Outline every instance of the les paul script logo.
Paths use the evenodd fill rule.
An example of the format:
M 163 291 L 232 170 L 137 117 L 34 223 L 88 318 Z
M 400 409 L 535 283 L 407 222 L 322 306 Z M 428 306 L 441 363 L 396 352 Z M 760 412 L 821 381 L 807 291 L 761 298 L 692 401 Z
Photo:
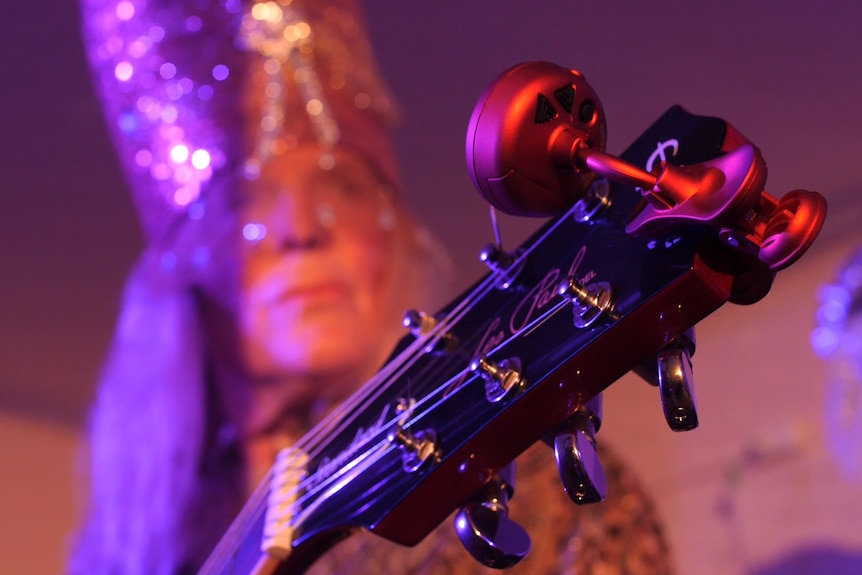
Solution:
M 385 405 L 378 418 L 367 427 L 358 427 L 353 438 L 347 447 L 333 457 L 327 456 L 322 458 L 315 473 L 309 479 L 308 483 L 311 487 L 315 487 L 333 475 L 340 469 L 368 442 L 374 438 L 386 428 L 389 422 L 389 417 L 392 409 L 390 405 Z
M 506 322 L 503 317 L 495 317 L 488 325 L 472 357 L 478 358 L 490 353 L 506 340 L 516 335 L 526 328 L 547 309 L 560 299 L 557 290 L 561 280 L 565 277 L 574 277 L 584 284 L 590 282 L 596 275 L 593 270 L 580 274 L 580 268 L 587 251 L 586 246 L 582 246 L 575 256 L 564 277 L 561 268 L 551 269 L 540 282 L 528 292 L 518 304 Z M 444 396 L 448 395 L 463 384 L 469 374 L 465 373 L 454 381 L 445 391 Z

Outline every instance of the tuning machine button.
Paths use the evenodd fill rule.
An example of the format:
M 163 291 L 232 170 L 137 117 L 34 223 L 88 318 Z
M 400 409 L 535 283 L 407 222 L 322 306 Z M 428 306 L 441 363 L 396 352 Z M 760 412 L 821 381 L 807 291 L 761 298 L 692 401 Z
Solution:
M 471 371 L 480 375 L 485 382 L 485 393 L 489 402 L 496 403 L 523 387 L 524 383 L 522 376 L 522 366 L 520 360 L 516 357 L 505 359 L 496 363 L 483 356 L 474 360 L 470 366 Z
M 397 421 L 387 434 L 387 440 L 400 448 L 402 457 L 402 468 L 409 473 L 415 472 L 428 462 L 438 461 L 440 457 L 440 451 L 435 430 L 431 428 L 418 431 L 414 433 L 404 428 L 411 417 L 414 402 L 401 399 L 398 404 L 397 410 L 400 415 Z
M 664 416 L 670 428 L 674 431 L 688 431 L 696 428 L 699 424 L 696 405 L 694 381 L 690 351 L 683 347 L 672 346 L 661 351 L 657 358 L 659 386 Z
M 605 499 L 607 492 L 607 478 L 598 456 L 595 435 L 601 423 L 601 396 L 599 395 L 580 408 L 566 423 L 565 429 L 556 434 L 554 441 L 554 451 L 560 477 L 566 492 L 572 501 L 579 505 L 599 502 Z
M 469 553 L 478 561 L 489 568 L 504 569 L 515 565 L 529 553 L 531 546 L 529 535 L 523 528 L 509 518 L 508 502 L 514 492 L 514 463 L 512 463 L 475 495 L 472 501 L 457 513 L 454 520 L 455 530 L 460 540 Z
M 500 274 L 502 281 L 497 287 L 504 290 L 509 288 L 514 282 L 520 274 L 524 267 L 526 261 L 524 258 L 517 262 L 518 256 L 502 249 L 500 245 L 492 243 L 485 246 L 481 251 L 478 258 L 494 273 Z
M 609 180 L 602 178 L 597 178 L 590 187 L 582 198 L 577 201 L 573 207 L 572 214 L 576 221 L 584 223 L 593 221 L 600 212 L 611 204 L 610 197 L 610 189 Z
M 613 306 L 611 285 L 606 282 L 600 282 L 585 286 L 572 277 L 568 277 L 558 285 L 558 294 L 569 299 L 574 307 L 574 325 L 579 328 L 589 327 L 605 314 L 610 312 Z
M 438 459 L 439 455 L 436 432 L 431 428 L 419 431 L 414 434 L 404 429 L 400 425 L 396 425 L 389 433 L 387 437 L 389 442 L 398 445 L 402 452 L 402 466 L 405 472 L 412 473 L 421 468 L 425 463 Z
M 697 427 L 699 422 L 697 412 L 694 380 L 691 359 L 696 347 L 695 331 L 692 326 L 663 349 L 652 362 L 645 362 L 634 370 L 649 383 L 659 388 L 664 416 L 670 428 L 675 431 L 688 431 Z
M 419 310 L 411 309 L 405 312 L 402 322 L 403 326 L 411 331 L 411 333 L 417 337 L 430 333 L 437 324 L 437 320 L 431 315 Z
M 431 333 L 438 324 L 438 320 L 433 316 L 422 311 L 411 309 L 405 312 L 402 322 L 403 326 L 408 329 L 417 338 L 425 336 Z M 451 352 L 458 348 L 459 342 L 457 338 L 450 333 L 443 333 L 433 338 L 425 350 L 426 352 L 433 353 Z

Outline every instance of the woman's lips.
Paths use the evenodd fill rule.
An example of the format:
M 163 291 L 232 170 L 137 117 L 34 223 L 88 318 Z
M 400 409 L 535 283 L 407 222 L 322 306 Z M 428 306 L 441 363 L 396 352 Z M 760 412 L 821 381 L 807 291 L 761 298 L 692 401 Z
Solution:
M 278 298 L 279 301 L 284 301 L 308 299 L 331 298 L 339 298 L 343 297 L 348 293 L 348 289 L 344 284 L 337 282 L 323 282 L 321 283 L 307 284 L 291 287 L 284 290 Z

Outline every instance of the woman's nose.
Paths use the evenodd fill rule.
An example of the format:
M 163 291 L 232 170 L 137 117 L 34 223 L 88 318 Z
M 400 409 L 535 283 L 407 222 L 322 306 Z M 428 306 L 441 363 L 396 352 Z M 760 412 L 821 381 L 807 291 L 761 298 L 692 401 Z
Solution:
M 271 215 L 271 228 L 272 239 L 278 249 L 316 248 L 322 245 L 329 239 L 329 231 L 325 206 L 320 205 L 311 198 L 309 193 L 286 190 L 280 194 L 273 213 Z

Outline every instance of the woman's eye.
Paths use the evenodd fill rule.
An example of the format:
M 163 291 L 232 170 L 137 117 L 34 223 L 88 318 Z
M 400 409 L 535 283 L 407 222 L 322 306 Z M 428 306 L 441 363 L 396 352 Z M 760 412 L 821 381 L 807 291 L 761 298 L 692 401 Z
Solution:
M 320 193 L 325 197 L 331 199 L 335 199 L 356 200 L 362 198 L 365 194 L 364 186 L 360 183 L 349 179 L 339 179 L 326 182 L 320 187 Z

